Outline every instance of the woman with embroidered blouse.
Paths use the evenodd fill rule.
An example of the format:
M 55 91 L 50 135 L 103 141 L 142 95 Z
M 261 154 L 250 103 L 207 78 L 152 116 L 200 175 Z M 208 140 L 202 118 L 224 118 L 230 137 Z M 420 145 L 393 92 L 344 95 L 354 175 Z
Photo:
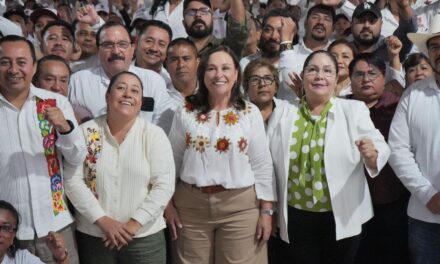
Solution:
M 195 95 L 188 97 L 184 107 L 176 112 L 169 137 L 173 148 L 178 180 L 175 193 L 165 212 L 165 216 L 173 239 L 176 240 L 176 263 L 247 263 L 252 264 L 267 263 L 267 251 L 266 244 L 271 232 L 272 201 L 276 199 L 272 165 L 262 117 L 257 107 L 242 99 L 240 88 L 241 75 L 238 61 L 227 46 L 220 46 L 212 49 L 202 57 L 198 70 L 199 89 Z
M 364 167 L 369 177 L 375 177 L 386 163 L 390 152 L 383 137 L 371 121 L 367 107 L 363 103 L 334 97 L 334 92 L 338 78 L 338 65 L 334 57 L 326 51 L 315 51 L 305 61 L 302 74 L 304 95 L 299 102 L 273 112 L 268 125 L 268 137 L 277 180 L 278 198 L 277 219 L 281 238 L 290 244 L 288 255 L 298 263 L 352 263 L 359 244 L 362 225 L 373 216 L 370 194 L 364 172 Z
M 142 83 L 137 75 L 130 72 L 121 72 L 111 79 L 106 95 L 108 113 L 81 125 L 85 139 L 88 153 L 83 166 L 66 165 L 66 192 L 76 211 L 78 252 L 81 264 L 88 263 L 165 263 L 165 242 L 163 232 L 165 225 L 163 212 L 174 191 L 175 181 L 175 172 L 171 146 L 163 130 L 139 117 L 142 101 Z

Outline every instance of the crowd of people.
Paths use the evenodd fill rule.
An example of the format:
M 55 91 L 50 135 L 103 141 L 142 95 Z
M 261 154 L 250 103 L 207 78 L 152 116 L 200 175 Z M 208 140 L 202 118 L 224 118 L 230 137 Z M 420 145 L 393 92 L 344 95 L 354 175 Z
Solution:
M 3 121 L 0 131 L 0 264 L 24 263 L 231 264 L 313 264 L 440 263 L 440 137 L 437 133 L 440 114 L 440 1 L 436 0 L 224 0 L 101 0 L 76 1 L 55 0 L 5 0 L 0 7 L 0 117 Z

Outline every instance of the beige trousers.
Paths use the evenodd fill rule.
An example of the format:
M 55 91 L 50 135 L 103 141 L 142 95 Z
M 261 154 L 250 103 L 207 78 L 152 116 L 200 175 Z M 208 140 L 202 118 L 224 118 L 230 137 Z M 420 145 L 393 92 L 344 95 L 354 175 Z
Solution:
M 176 262 L 180 264 L 267 264 L 267 249 L 266 244 L 259 249 L 255 235 L 259 216 L 259 202 L 256 197 L 254 186 L 248 188 L 229 190 L 213 194 L 206 194 L 186 183 L 178 182 L 174 196 L 174 203 L 178 212 L 183 228 L 178 230 L 178 239 L 176 243 Z

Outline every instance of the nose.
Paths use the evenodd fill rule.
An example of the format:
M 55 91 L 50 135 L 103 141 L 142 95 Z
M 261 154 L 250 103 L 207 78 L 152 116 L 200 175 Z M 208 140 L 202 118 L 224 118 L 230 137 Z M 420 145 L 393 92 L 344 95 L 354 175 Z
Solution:
M 11 64 L 8 70 L 9 73 L 13 73 L 13 74 L 18 72 L 18 66 L 15 62 L 11 62 Z

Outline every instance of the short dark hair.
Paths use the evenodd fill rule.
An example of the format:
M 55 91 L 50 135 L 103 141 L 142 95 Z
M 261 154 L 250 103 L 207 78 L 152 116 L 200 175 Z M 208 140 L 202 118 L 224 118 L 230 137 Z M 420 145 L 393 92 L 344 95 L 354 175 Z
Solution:
M 188 6 L 191 2 L 196 1 L 206 5 L 211 8 L 211 4 L 210 0 L 184 0 L 183 5 L 183 10 L 186 10 Z
M 409 69 L 419 64 L 424 60 L 430 65 L 429 62 L 429 58 L 425 55 L 422 53 L 412 53 L 414 54 L 410 54 L 406 59 L 403 64 L 403 68 L 404 68 L 406 74 L 407 74 Z
M 262 68 L 266 68 L 270 71 L 273 76 L 275 81 L 275 85 L 277 89 L 279 88 L 280 84 L 278 71 L 272 63 L 266 59 L 262 58 L 260 58 L 249 62 L 249 63 L 246 67 L 243 73 L 243 89 L 247 92 L 249 89 L 249 77 L 250 79 L 252 73 L 257 69 Z
M 0 209 L 5 210 L 11 213 L 11 214 L 15 220 L 16 223 L 15 232 L 17 232 L 19 227 L 20 222 L 20 216 L 18 212 L 13 205 L 6 201 L 2 200 L 0 200 Z M 13 243 L 7 251 L 8 256 L 12 258 L 16 257 L 15 256 L 15 254 L 18 248 L 18 241 L 16 236 Z
M 169 25 L 159 20 L 147 20 L 142 26 L 139 32 L 138 33 L 138 38 L 140 38 L 142 34 L 144 34 L 150 26 L 151 27 L 156 27 L 160 28 L 164 30 L 168 33 L 169 38 L 170 42 L 173 38 L 172 37 L 172 30 Z
M 309 9 L 307 13 L 306 20 L 308 20 L 310 16 L 311 16 L 313 12 L 317 10 L 326 11 L 331 13 L 332 20 L 333 24 L 335 22 L 335 18 L 336 14 L 335 13 L 335 9 L 331 6 L 326 5 L 322 4 L 317 4 Z
M 308 66 L 310 62 L 313 58 L 316 55 L 320 54 L 324 54 L 328 56 L 330 58 L 334 65 L 336 73 L 337 74 L 339 73 L 338 68 L 338 64 L 335 58 L 330 52 L 323 50 L 319 50 L 312 52 L 306 59 L 303 66 L 303 70 Z
M 168 53 L 171 48 L 175 46 L 187 46 L 191 48 L 191 49 L 197 58 L 198 56 L 198 52 L 194 42 L 187 38 L 177 38 L 173 40 L 172 40 L 168 46 L 167 51 L 167 56 L 168 58 Z
M 204 53 L 198 66 L 197 75 L 199 87 L 196 94 L 186 97 L 187 102 L 191 104 L 194 108 L 203 113 L 207 113 L 210 109 L 208 98 L 208 90 L 204 81 L 204 77 L 209 59 L 211 55 L 217 52 L 225 52 L 232 58 L 235 68 L 238 72 L 237 80 L 232 89 L 231 93 L 230 104 L 239 111 L 245 108 L 246 104 L 243 98 L 243 96 L 240 90 L 241 76 L 241 72 L 240 68 L 239 61 L 236 56 L 231 50 L 228 46 L 221 45 L 219 46 L 215 46 L 210 49 L 205 53 Z
M 272 1 L 273 2 L 277 0 L 268 0 L 267 2 L 267 6 L 271 5 Z M 288 5 L 287 1 L 285 0 L 278 0 L 280 1 L 287 5 Z
M 276 8 L 278 9 L 273 9 L 268 12 L 264 17 L 262 23 L 262 27 L 264 27 L 266 25 L 267 21 L 270 17 L 279 17 L 292 18 L 296 26 L 297 30 L 299 30 L 298 23 L 297 19 L 296 19 L 290 11 L 286 9 L 282 9 Z
M 35 86 L 38 86 L 39 79 L 41 75 L 43 68 L 45 62 L 52 61 L 57 61 L 62 63 L 67 67 L 69 74 L 69 80 L 72 73 L 69 65 L 65 59 L 57 55 L 51 54 L 49 55 L 47 55 L 38 60 L 37 65 L 36 71 L 33 77 L 32 82 Z
M 334 41 L 328 46 L 327 51 L 329 51 L 330 52 L 333 47 L 340 45 L 344 45 L 348 47 L 352 52 L 354 58 L 359 52 L 356 46 L 351 42 L 350 42 L 344 38 L 341 39 L 338 39 Z
M 8 35 L 1 38 L 0 39 L 0 45 L 4 43 L 5 42 L 18 42 L 22 41 L 26 43 L 28 46 L 31 53 L 31 56 L 34 64 L 36 61 L 36 55 L 35 50 L 33 45 L 30 41 L 25 38 L 21 36 L 13 35 Z
M 349 70 L 350 76 L 353 74 L 354 68 L 358 62 L 363 61 L 364 61 L 369 65 L 376 66 L 374 67 L 378 68 L 381 73 L 385 76 L 386 70 L 386 65 L 383 59 L 373 53 L 365 52 L 367 53 L 361 53 L 354 57 L 352 61 L 349 65 Z
M 122 71 L 113 76 L 111 79 L 107 89 L 106 94 L 109 94 L 111 90 L 112 87 L 119 78 L 121 76 L 125 74 L 133 76 L 137 78 L 140 83 L 142 92 L 143 90 L 143 84 L 141 80 L 138 75 L 129 71 Z
M 119 22 L 111 21 L 104 24 L 104 25 L 100 27 L 96 34 L 96 44 L 99 49 L 100 43 L 100 36 L 102 31 L 109 28 L 114 27 L 122 27 L 125 31 L 129 37 L 130 39 L 131 44 L 132 42 L 132 41 L 130 33 L 126 27 L 120 23 Z
M 72 37 L 72 42 L 76 41 L 75 40 L 75 36 L 73 28 L 71 24 L 63 20 L 56 20 L 49 22 L 43 29 L 40 34 L 43 42 L 44 38 L 44 36 L 48 30 L 52 27 L 56 26 L 60 26 L 63 27 L 68 30 L 68 31 Z

